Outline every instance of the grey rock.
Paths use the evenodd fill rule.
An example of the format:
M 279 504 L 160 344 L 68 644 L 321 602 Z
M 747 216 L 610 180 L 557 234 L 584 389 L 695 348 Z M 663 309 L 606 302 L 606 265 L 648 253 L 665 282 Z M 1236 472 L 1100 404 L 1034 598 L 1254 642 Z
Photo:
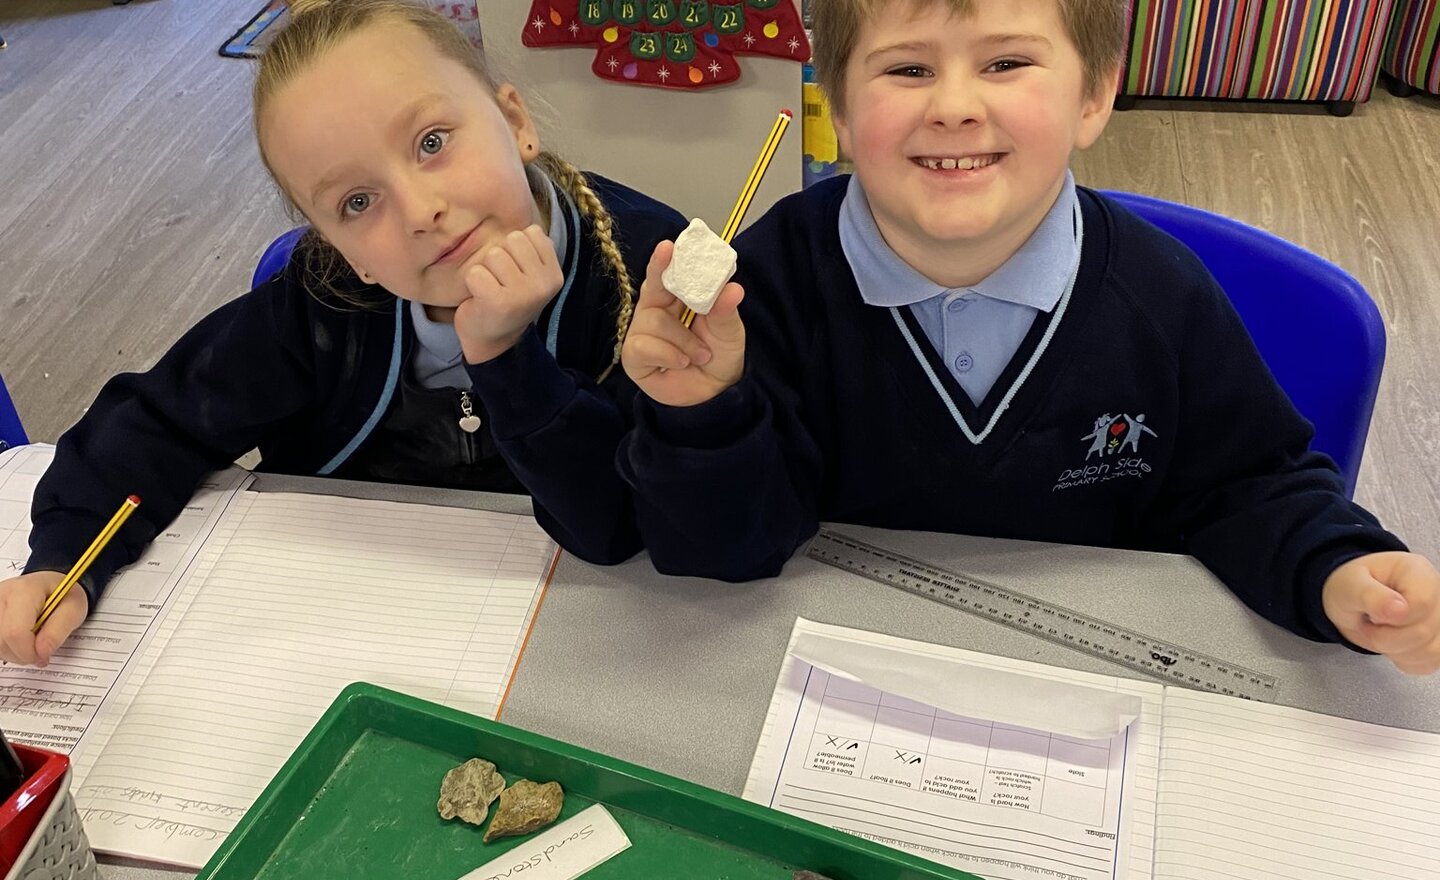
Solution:
M 505 787 L 505 782 L 493 763 L 479 758 L 474 758 L 447 772 L 442 782 L 437 808 L 441 817 L 448 820 L 458 817 L 465 822 L 477 825 L 484 824 L 491 804 Z

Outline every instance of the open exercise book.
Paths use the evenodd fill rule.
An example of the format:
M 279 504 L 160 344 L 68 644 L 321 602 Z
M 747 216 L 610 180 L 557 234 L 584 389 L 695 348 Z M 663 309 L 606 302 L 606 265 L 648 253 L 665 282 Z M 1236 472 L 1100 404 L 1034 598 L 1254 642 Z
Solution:
M 898 847 L 993 880 L 1216 880 L 1405 880 L 1440 877 L 1440 736 L 1345 720 L 1306 711 L 992 656 L 801 620 L 795 626 L 745 790 L 746 798 L 829 826 Z
M 92 846 L 97 850 L 196 868 L 205 863 L 342 687 L 361 679 L 491 718 L 497 713 L 559 549 L 530 516 L 326 496 L 245 491 L 250 479 L 239 470 L 217 473 L 146 555 L 112 581 L 99 605 L 46 670 L 0 666 L 0 725 L 15 739 L 71 753 L 76 773 L 72 786 Z M 0 455 L 0 571 L 16 571 L 25 561 L 30 496 L 54 449 L 28 445 Z

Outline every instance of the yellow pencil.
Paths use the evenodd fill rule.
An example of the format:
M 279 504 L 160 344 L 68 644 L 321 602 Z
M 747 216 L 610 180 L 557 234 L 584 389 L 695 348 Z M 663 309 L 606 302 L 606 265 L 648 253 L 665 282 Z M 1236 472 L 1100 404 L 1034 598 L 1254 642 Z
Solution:
M 54 610 L 66 596 L 71 588 L 84 574 L 131 514 L 139 505 L 141 500 L 138 496 L 130 495 L 124 502 L 81 557 L 75 563 L 59 584 L 49 596 L 32 630 L 33 633 L 38 633 Z
M 720 236 L 727 244 L 737 234 L 746 212 L 792 118 L 791 110 L 783 109 L 779 114 L 753 166 L 749 176 L 723 229 Z M 690 308 L 686 307 L 681 313 L 681 323 L 688 328 L 692 324 L 695 314 Z

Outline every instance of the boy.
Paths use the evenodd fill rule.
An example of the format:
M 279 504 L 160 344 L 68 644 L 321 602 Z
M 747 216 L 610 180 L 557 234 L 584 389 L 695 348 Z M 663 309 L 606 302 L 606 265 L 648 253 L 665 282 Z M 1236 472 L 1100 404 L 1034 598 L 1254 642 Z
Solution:
M 1307 451 L 1312 430 L 1277 386 L 1225 296 L 1191 252 L 1125 210 L 1072 182 L 1070 152 L 1095 142 L 1108 120 L 1125 47 L 1125 0 L 815 0 L 816 71 L 830 98 L 838 135 L 857 172 L 786 198 L 736 241 L 747 302 L 740 321 L 740 285 L 729 286 L 714 309 L 686 330 L 659 279 L 671 250 L 662 243 L 652 259 L 622 361 L 646 396 L 618 458 L 636 493 L 642 533 L 659 570 L 737 580 L 774 575 L 820 520 L 1193 554 L 1260 615 L 1309 639 L 1338 640 L 1385 654 L 1403 671 L 1428 674 L 1440 666 L 1440 574 L 1344 496 L 1342 478 L 1327 457 Z

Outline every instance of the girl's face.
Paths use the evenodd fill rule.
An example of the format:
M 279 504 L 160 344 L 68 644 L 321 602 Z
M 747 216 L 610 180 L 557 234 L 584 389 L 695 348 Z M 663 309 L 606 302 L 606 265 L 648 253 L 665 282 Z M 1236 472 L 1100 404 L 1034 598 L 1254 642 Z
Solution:
M 440 54 L 422 32 L 401 22 L 371 25 L 346 38 L 276 93 L 264 109 L 262 148 L 280 184 L 319 232 L 338 249 L 363 280 L 381 285 L 400 297 L 441 309 L 453 309 L 469 297 L 463 272 L 508 233 L 542 221 L 523 168 L 540 150 L 534 126 L 518 93 L 508 84 L 495 94 L 466 67 Z

